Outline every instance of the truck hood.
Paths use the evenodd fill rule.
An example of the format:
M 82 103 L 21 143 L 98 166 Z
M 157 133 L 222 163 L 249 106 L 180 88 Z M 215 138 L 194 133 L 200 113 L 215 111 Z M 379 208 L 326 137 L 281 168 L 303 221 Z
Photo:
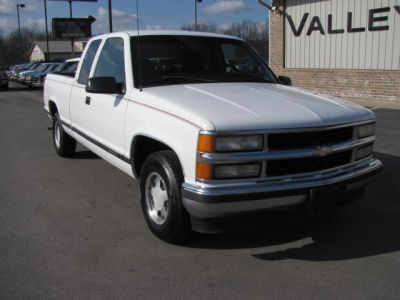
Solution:
M 205 130 L 216 130 L 220 131 L 233 130 L 248 130 L 308 127 L 316 127 L 356 122 L 375 118 L 370 110 L 356 104 L 329 96 L 294 87 L 290 87 L 277 84 L 261 83 L 208 83 L 204 84 L 194 84 L 176 85 L 145 88 L 146 103 L 192 122 Z

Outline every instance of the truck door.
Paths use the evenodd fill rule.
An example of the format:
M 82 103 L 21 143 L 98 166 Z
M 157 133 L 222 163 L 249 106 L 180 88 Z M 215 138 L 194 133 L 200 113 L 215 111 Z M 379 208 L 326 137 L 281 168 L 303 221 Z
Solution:
M 89 137 L 99 146 L 108 151 L 112 151 L 120 155 L 124 155 L 124 135 L 125 115 L 127 102 L 124 98 L 123 92 L 120 94 L 110 94 L 92 93 L 86 92 L 85 103 L 85 128 Z M 124 91 L 125 81 L 124 41 L 123 37 L 111 37 L 106 39 L 90 76 L 93 77 L 114 77 L 117 83 Z
M 71 123 L 73 127 L 82 133 L 86 133 L 86 131 L 83 124 L 84 120 L 85 104 L 85 98 L 86 94 L 85 87 L 88 80 L 91 68 L 97 51 L 101 43 L 101 39 L 93 41 L 89 44 L 79 71 L 79 74 L 75 81 L 71 90 L 70 98 L 69 102 L 70 108 Z

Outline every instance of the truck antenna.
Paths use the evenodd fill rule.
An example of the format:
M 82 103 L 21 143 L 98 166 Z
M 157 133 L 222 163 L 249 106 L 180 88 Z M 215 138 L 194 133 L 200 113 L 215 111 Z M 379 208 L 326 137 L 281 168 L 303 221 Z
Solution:
M 136 0 L 136 7 L 137 15 L 136 19 L 137 23 L 137 49 L 138 61 L 138 65 L 139 71 L 138 69 L 139 83 L 139 88 L 141 93 L 142 91 L 142 77 L 141 62 L 140 43 L 140 39 L 139 20 L 139 0 Z

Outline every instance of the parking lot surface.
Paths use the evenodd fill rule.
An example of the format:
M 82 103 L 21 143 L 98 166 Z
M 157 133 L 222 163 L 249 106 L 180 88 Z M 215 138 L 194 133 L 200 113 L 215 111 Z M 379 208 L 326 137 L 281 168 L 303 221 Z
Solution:
M 49 120 L 42 109 L 42 91 L 33 91 L 11 82 L 9 91 L 0 93 L 0 299 L 99 299 L 170 298 L 315 299 L 400 299 L 400 110 L 376 109 L 377 127 L 376 156 L 384 162 L 384 170 L 370 187 L 361 201 L 317 219 L 286 222 L 274 222 L 262 230 L 214 235 L 195 235 L 191 241 L 181 246 L 168 245 L 154 237 L 147 228 L 140 208 L 138 184 L 129 177 L 82 147 L 73 159 L 59 158 L 53 149 Z

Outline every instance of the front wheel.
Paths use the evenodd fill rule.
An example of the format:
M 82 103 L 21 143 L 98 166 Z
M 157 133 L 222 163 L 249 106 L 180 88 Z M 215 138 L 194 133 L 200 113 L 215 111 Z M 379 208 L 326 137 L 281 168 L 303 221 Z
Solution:
M 186 239 L 191 231 L 189 215 L 184 208 L 182 204 L 181 193 L 181 187 L 183 180 L 183 176 L 179 160 L 175 153 L 171 151 L 160 151 L 150 155 L 146 160 L 143 166 L 140 177 L 141 203 L 145 219 L 148 226 L 154 235 L 165 241 L 172 243 L 181 242 Z
M 76 147 L 76 140 L 66 133 L 64 130 L 58 113 L 55 113 L 53 119 L 53 141 L 55 149 L 58 155 L 62 157 L 71 157 L 74 155 Z

